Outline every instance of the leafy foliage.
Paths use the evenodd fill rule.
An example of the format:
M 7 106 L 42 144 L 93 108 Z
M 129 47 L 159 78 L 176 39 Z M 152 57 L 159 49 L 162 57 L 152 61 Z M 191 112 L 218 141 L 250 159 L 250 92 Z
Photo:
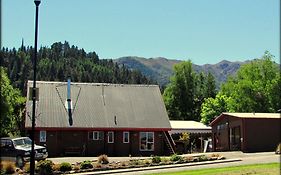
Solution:
M 159 156 L 153 156 L 152 159 L 152 163 L 160 163 L 161 161 L 161 157 Z
M 202 72 L 198 74 L 193 71 L 191 61 L 185 61 L 187 62 L 182 62 L 174 66 L 174 74 L 171 78 L 171 82 L 165 90 L 163 95 L 168 114 L 170 119 L 187 120 L 193 120 L 200 121 L 201 105 L 204 99 L 210 97 L 214 97 L 216 93 L 215 86 L 215 81 L 213 76 L 209 72 L 207 76 Z
M 1 84 L 0 85 L 1 89 L 0 90 L 1 97 L 0 104 L 1 115 L 0 120 L 1 125 L 0 134 L 1 137 L 5 136 L 14 135 L 19 135 L 20 133 L 16 132 L 22 127 L 22 123 L 24 118 L 23 113 L 25 101 L 25 98 L 21 96 L 21 94 L 19 90 L 12 87 L 11 83 L 8 77 L 4 68 L 0 67 Z
M 237 72 L 237 76 L 233 77 L 229 77 L 226 83 L 223 84 L 221 90 L 215 98 L 210 98 L 206 99 L 202 105 L 202 110 L 201 115 L 202 117 L 201 122 L 208 124 L 213 120 L 213 118 L 223 112 L 262 112 L 266 113 L 277 112 L 281 107 L 281 82 L 280 69 L 272 60 L 273 56 L 267 50 L 262 58 L 252 61 L 248 64 L 244 64 Z
M 66 162 L 62 162 L 60 165 L 60 166 L 59 170 L 64 172 L 67 171 L 71 171 L 72 169 L 72 167 L 70 163 Z
M 173 154 L 170 158 L 170 160 L 174 162 L 177 161 L 183 161 L 183 157 L 179 155 L 175 154 Z
M 80 169 L 88 169 L 93 168 L 93 166 L 91 162 L 92 161 L 83 161 L 80 165 Z
M 36 170 L 39 174 L 44 175 L 48 175 L 53 174 L 53 171 L 52 166 L 55 164 L 50 160 L 42 160 L 37 163 L 36 164 Z

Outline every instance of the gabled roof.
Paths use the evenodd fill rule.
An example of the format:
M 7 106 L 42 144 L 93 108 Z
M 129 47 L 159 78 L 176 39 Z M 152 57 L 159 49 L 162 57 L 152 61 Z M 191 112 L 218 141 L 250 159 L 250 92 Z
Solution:
M 222 113 L 211 122 L 210 125 L 212 125 L 221 119 L 222 117 L 229 116 L 240 118 L 251 119 L 253 118 L 258 119 L 279 119 L 277 118 L 281 119 L 281 114 L 279 113 L 228 113 L 224 112 L 226 113 Z
M 192 121 L 174 120 L 170 120 L 170 122 L 172 129 L 170 132 L 171 133 L 180 133 L 184 132 L 193 133 L 211 133 L 211 127 L 207 126 L 202 123 L 196 121 Z
M 170 130 L 171 128 L 168 117 L 158 85 L 134 85 L 112 84 L 86 83 L 71 83 L 71 96 L 73 112 L 73 126 L 70 126 L 68 120 L 68 114 L 65 106 L 67 95 L 67 82 L 51 82 L 37 81 L 36 85 L 39 89 L 39 100 L 36 107 L 36 128 L 45 128 L 76 129 L 74 128 L 85 129 L 135 129 L 142 130 L 140 129 Z M 32 101 L 27 101 L 27 113 L 25 125 L 27 128 L 31 128 L 31 122 L 30 117 L 32 113 Z M 32 87 L 32 81 L 28 81 L 28 95 L 29 93 L 29 87 Z

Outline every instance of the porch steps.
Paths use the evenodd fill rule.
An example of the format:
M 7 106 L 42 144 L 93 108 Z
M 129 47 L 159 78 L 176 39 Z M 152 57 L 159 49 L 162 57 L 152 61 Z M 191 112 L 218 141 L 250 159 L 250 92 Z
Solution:
M 165 131 L 163 132 L 165 137 L 164 141 L 166 145 L 168 148 L 169 153 L 170 155 L 175 154 L 175 143 L 172 137 L 171 136 L 168 132 L 169 131 Z

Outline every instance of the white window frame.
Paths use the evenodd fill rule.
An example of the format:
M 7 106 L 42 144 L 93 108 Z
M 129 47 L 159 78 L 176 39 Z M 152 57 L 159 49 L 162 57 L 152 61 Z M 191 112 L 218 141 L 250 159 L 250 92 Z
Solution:
M 139 135 L 139 147 L 140 151 L 154 151 L 155 141 L 153 140 L 155 140 L 154 136 L 154 132 L 140 132 Z M 145 133 L 146 137 L 146 146 L 145 144 L 146 149 L 142 149 L 141 146 L 141 137 L 142 133 Z M 153 133 L 152 134 L 153 141 L 152 142 L 148 141 L 148 137 L 149 133 Z M 152 144 L 152 149 L 148 150 L 150 149 L 147 149 L 147 144 Z
M 99 140 L 100 137 L 100 132 L 99 131 L 93 131 L 93 140 Z M 95 135 L 95 134 L 97 134 Z M 96 137 L 95 136 L 96 136 Z
M 46 139 L 47 135 L 45 134 L 47 134 L 45 130 L 41 130 L 39 136 L 40 143 L 41 142 L 46 142 Z
M 109 131 L 107 136 L 108 140 L 107 138 L 108 142 L 109 143 L 114 143 L 114 132 L 113 131 Z M 109 138 L 112 137 L 111 139 Z
M 128 132 L 123 132 L 123 143 L 130 143 L 130 133 Z M 125 140 L 126 136 L 127 134 L 128 140 L 127 141 Z

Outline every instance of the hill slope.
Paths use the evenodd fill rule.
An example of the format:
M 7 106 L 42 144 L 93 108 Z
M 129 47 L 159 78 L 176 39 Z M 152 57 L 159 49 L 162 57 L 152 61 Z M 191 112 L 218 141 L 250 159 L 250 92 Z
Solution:
M 140 72 L 146 76 L 151 78 L 158 82 L 161 86 L 165 86 L 169 81 L 171 74 L 172 76 L 173 70 L 173 65 L 182 61 L 178 60 L 172 60 L 165 58 L 160 57 L 156 58 L 149 58 L 149 59 L 141 57 L 122 57 L 115 60 L 114 61 L 120 65 L 125 65 L 127 68 L 139 70 Z M 216 82 L 218 86 L 222 83 L 226 81 L 228 76 L 230 75 L 234 75 L 239 68 L 243 64 L 247 62 L 232 62 L 225 60 L 222 61 L 216 64 L 209 64 L 199 65 L 193 64 L 193 67 L 196 72 L 206 72 L 210 71 L 214 76 L 216 80 Z

